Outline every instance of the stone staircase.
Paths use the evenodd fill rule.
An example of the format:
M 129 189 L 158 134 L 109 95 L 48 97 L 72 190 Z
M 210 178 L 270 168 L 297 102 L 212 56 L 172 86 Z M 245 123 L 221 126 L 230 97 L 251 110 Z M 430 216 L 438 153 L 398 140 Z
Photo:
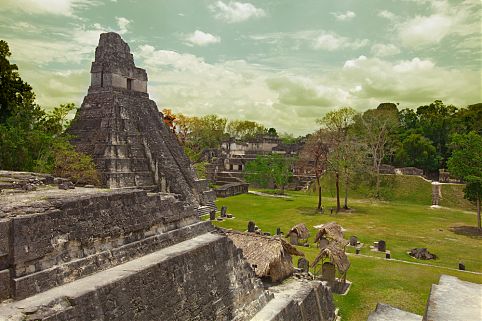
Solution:
M 482 320 L 482 285 L 464 281 L 452 276 L 442 275 L 439 280 L 439 284 L 433 284 L 427 304 L 424 316 L 422 316 L 407 312 L 382 303 L 378 304 L 375 311 L 370 314 L 367 321 L 478 321 Z
M 225 184 L 244 182 L 243 177 L 243 173 L 241 172 L 222 171 L 217 173 L 216 180 L 216 184 L 219 185 L 227 185 Z

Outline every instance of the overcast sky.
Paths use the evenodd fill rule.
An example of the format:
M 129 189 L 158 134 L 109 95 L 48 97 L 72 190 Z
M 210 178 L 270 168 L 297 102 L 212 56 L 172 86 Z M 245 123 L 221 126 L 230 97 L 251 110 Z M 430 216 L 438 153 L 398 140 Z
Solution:
M 146 69 L 149 77 L 149 93 L 160 109 L 165 107 L 189 115 L 203 115 L 213 113 L 231 119 L 245 119 L 258 121 L 281 132 L 305 134 L 316 129 L 315 120 L 331 110 L 344 106 L 351 106 L 360 111 L 375 107 L 381 102 L 398 102 L 401 108 L 414 108 L 437 99 L 459 106 L 481 102 L 481 26 L 482 6 L 480 0 L 451 1 L 421 0 L 296 0 L 252 0 L 248 2 L 203 0 L 0 0 L 0 37 L 9 43 L 12 53 L 12 61 L 18 64 L 22 78 L 33 86 L 38 102 L 47 108 L 61 103 L 74 102 L 80 106 L 90 81 L 89 71 L 100 32 L 117 31 L 129 44 L 137 66 Z

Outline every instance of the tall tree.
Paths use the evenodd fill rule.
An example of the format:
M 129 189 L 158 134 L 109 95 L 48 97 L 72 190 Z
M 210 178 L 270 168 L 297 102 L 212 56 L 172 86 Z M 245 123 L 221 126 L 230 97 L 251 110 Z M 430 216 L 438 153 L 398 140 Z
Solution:
M 403 140 L 400 147 L 395 154 L 396 165 L 416 167 L 422 169 L 426 172 L 433 172 L 438 170 L 439 158 L 436 149 L 430 140 L 420 134 L 412 133 Z
M 481 210 L 482 182 L 482 136 L 473 131 L 467 134 L 456 134 L 452 136 L 452 147 L 454 148 L 451 156 L 448 161 L 448 169 L 451 174 L 463 180 L 466 185 L 464 189 L 465 198 L 475 203 L 477 207 L 477 226 L 480 232 L 481 230 Z
M 258 155 L 256 159 L 247 163 L 244 172 L 245 178 L 248 182 L 255 183 L 263 187 L 267 187 L 271 183 L 275 184 L 275 188 L 280 190 L 281 194 L 284 194 L 285 187 L 288 183 L 293 174 L 292 175 L 291 167 L 292 161 L 291 159 L 278 154 L 271 154 L 267 155 Z
M 30 85 L 22 80 L 19 74 L 17 65 L 10 63 L 9 58 L 11 54 L 8 43 L 3 40 L 0 40 L 0 84 L 1 88 L 0 93 L 0 124 L 5 123 L 7 119 L 11 116 L 20 108 L 27 108 L 31 109 L 35 107 L 34 103 L 34 94 Z
M 437 100 L 430 104 L 418 107 L 416 112 L 419 119 L 420 128 L 424 136 L 431 140 L 436 149 L 440 159 L 439 167 L 441 168 L 445 167 L 445 163 L 450 155 L 449 144 L 449 140 L 450 136 L 453 132 L 456 118 L 457 108 L 452 105 L 445 105 L 441 100 Z
M 318 200 L 317 208 L 320 212 L 322 209 L 322 195 L 321 178 L 327 168 L 329 152 L 329 146 L 327 136 L 324 130 L 321 129 L 309 136 L 299 155 L 298 167 L 305 171 L 307 173 L 312 173 L 315 175 Z
M 399 126 L 399 122 L 398 113 L 392 109 L 386 108 L 379 108 L 368 110 L 362 114 L 355 117 L 355 122 L 354 129 L 361 141 L 363 141 L 367 148 L 368 155 L 371 159 L 376 181 L 375 192 L 375 196 L 379 198 L 380 186 L 380 169 L 383 161 L 386 156 L 394 151 L 394 143 L 396 140 L 395 134 Z
M 352 147 L 350 143 L 351 138 L 348 133 L 350 127 L 353 123 L 357 112 L 352 108 L 348 107 L 344 107 L 337 110 L 329 112 L 321 119 L 317 122 L 322 125 L 325 130 L 324 131 L 328 138 L 330 151 L 327 164 L 328 164 L 328 169 L 335 173 L 336 195 L 337 212 L 339 212 L 341 208 L 340 201 L 340 174 L 344 176 L 345 183 L 348 183 L 348 178 L 351 154 L 355 151 Z M 347 207 L 347 199 L 344 206 Z

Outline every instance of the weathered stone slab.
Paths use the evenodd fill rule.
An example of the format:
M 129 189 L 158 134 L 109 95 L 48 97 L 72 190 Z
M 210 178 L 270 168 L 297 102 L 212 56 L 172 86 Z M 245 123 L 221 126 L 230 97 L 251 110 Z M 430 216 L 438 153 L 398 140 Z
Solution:
M 455 277 L 446 275 L 442 275 L 438 284 L 432 285 L 431 293 L 428 300 L 426 312 L 423 321 L 429 321 L 433 320 L 440 321 L 455 321 L 480 320 L 482 311 L 482 285 L 474 283 L 463 281 Z
M 247 266 L 240 253 L 226 237 L 207 233 L 134 260 L 23 300 L 4 305 L 0 309 L 0 320 L 20 321 L 33 320 L 43 321 L 48 320 L 75 320 L 79 321 L 102 320 L 130 320 L 147 321 L 162 320 L 166 321 L 183 320 L 249 320 L 271 299 L 266 294 L 260 281 L 254 277 L 254 272 Z
M 321 282 L 317 281 L 297 280 L 291 280 L 290 282 L 268 288 L 274 295 L 274 299 L 269 302 L 266 306 L 251 319 L 251 321 L 309 321 L 313 320 L 320 321 L 332 321 L 336 318 L 334 305 L 331 292 L 328 287 Z
M 8 270 L 0 270 L 0 302 L 7 299 L 11 297 L 10 281 L 11 277 L 10 276 L 10 271 Z
M 401 310 L 386 304 L 378 303 L 375 311 L 370 314 L 367 321 L 422 321 L 422 316 L 421 316 Z

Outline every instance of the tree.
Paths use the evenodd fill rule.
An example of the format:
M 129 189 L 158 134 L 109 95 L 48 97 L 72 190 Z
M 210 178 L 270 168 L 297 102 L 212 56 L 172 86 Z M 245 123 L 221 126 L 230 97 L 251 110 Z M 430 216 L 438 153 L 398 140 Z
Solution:
M 281 194 L 284 194 L 284 190 L 290 179 L 293 175 L 291 169 L 292 160 L 281 155 L 277 154 L 270 154 L 268 155 L 258 155 L 256 159 L 247 163 L 244 172 L 246 180 L 251 183 L 256 183 L 262 187 L 266 187 L 271 183 L 275 184 L 275 188 L 280 189 Z
M 267 132 L 268 136 L 274 137 L 278 137 L 278 134 L 276 129 L 272 127 L 270 128 L 269 128 Z
M 267 134 L 267 129 L 263 125 L 253 121 L 241 120 L 233 120 L 235 121 L 230 121 L 226 127 L 226 131 L 229 136 L 237 139 L 244 140 L 251 140 L 262 136 Z
M 326 170 L 327 166 L 329 150 L 329 145 L 327 141 L 325 130 L 321 129 L 309 136 L 299 155 L 298 167 L 305 170 L 306 172 L 315 174 L 318 200 L 317 208 L 320 212 L 322 209 L 322 198 L 321 177 Z
M 369 158 L 371 158 L 376 180 L 375 196 L 379 198 L 380 184 L 380 168 L 385 157 L 393 152 L 394 143 L 396 140 L 395 134 L 399 126 L 399 122 L 398 113 L 391 108 L 378 108 L 374 109 L 368 110 L 362 114 L 355 117 L 354 129 L 360 140 L 366 145 Z
M 8 44 L 4 40 L 0 40 L 0 84 L 1 88 L 0 93 L 0 124 L 5 123 L 10 116 L 15 113 L 19 106 L 28 107 L 33 108 L 34 94 L 30 85 L 22 80 L 19 74 L 17 65 L 10 63 L 8 59 L 11 55 Z
M 455 124 L 457 132 L 462 133 L 467 133 L 471 131 L 474 131 L 480 135 L 482 135 L 482 102 L 477 104 L 470 105 L 466 108 L 462 108 L 457 111 L 456 117 Z
M 186 153 L 192 162 L 198 162 L 201 154 L 204 149 L 211 148 L 219 148 L 223 140 L 227 138 L 225 132 L 227 120 L 226 118 L 222 118 L 215 115 L 208 115 L 200 117 L 191 117 L 181 114 L 177 114 L 174 123 L 176 126 L 176 133 L 180 142 L 183 146 Z
M 174 133 L 175 131 L 175 126 L 174 122 L 175 122 L 177 116 L 173 113 L 171 109 L 165 108 L 162 111 L 163 120 L 164 124 L 168 126 Z
M 443 168 L 450 154 L 449 145 L 448 147 L 450 137 L 453 132 L 456 118 L 457 108 L 451 105 L 445 105 L 441 100 L 437 100 L 428 105 L 418 107 L 416 112 L 419 119 L 420 129 L 424 136 L 431 140 L 437 151 L 440 161 L 439 167 Z
M 466 184 L 464 190 L 465 198 L 475 203 L 477 207 L 477 226 L 480 232 L 481 230 L 481 208 L 480 201 L 482 194 L 482 136 L 473 131 L 467 134 L 454 134 L 452 137 L 452 145 L 453 149 L 452 154 L 447 163 L 449 172 L 453 175 L 463 180 Z
M 348 107 L 344 107 L 337 110 L 329 112 L 321 119 L 317 121 L 320 124 L 325 128 L 325 134 L 328 136 L 330 152 L 327 159 L 328 169 L 334 172 L 335 176 L 337 208 L 337 212 L 339 212 L 341 208 L 340 203 L 340 193 L 339 186 L 341 172 L 344 177 L 345 183 L 345 208 L 348 208 L 347 201 L 347 188 L 349 171 L 347 170 L 350 166 L 352 153 L 355 152 L 350 143 L 351 138 L 348 133 L 349 127 L 354 123 L 354 118 L 357 114 L 353 108 Z
M 439 157 L 435 148 L 430 140 L 420 134 L 412 133 L 402 141 L 401 146 L 396 153 L 395 158 L 396 163 L 403 166 L 410 166 L 419 168 L 424 170 L 427 172 L 433 172 L 438 170 Z
M 69 122 L 66 117 L 76 108 L 74 104 L 64 104 L 54 108 L 51 112 L 45 112 L 40 106 L 35 103 L 35 96 L 29 85 L 22 81 L 15 65 L 10 65 L 7 59 L 10 55 L 7 43 L 0 40 L 0 115 L 0 168 L 8 170 L 31 171 L 47 172 L 56 175 L 72 179 L 76 182 L 98 183 L 99 181 L 96 170 L 91 158 L 75 151 L 68 141 L 69 137 L 64 134 Z

